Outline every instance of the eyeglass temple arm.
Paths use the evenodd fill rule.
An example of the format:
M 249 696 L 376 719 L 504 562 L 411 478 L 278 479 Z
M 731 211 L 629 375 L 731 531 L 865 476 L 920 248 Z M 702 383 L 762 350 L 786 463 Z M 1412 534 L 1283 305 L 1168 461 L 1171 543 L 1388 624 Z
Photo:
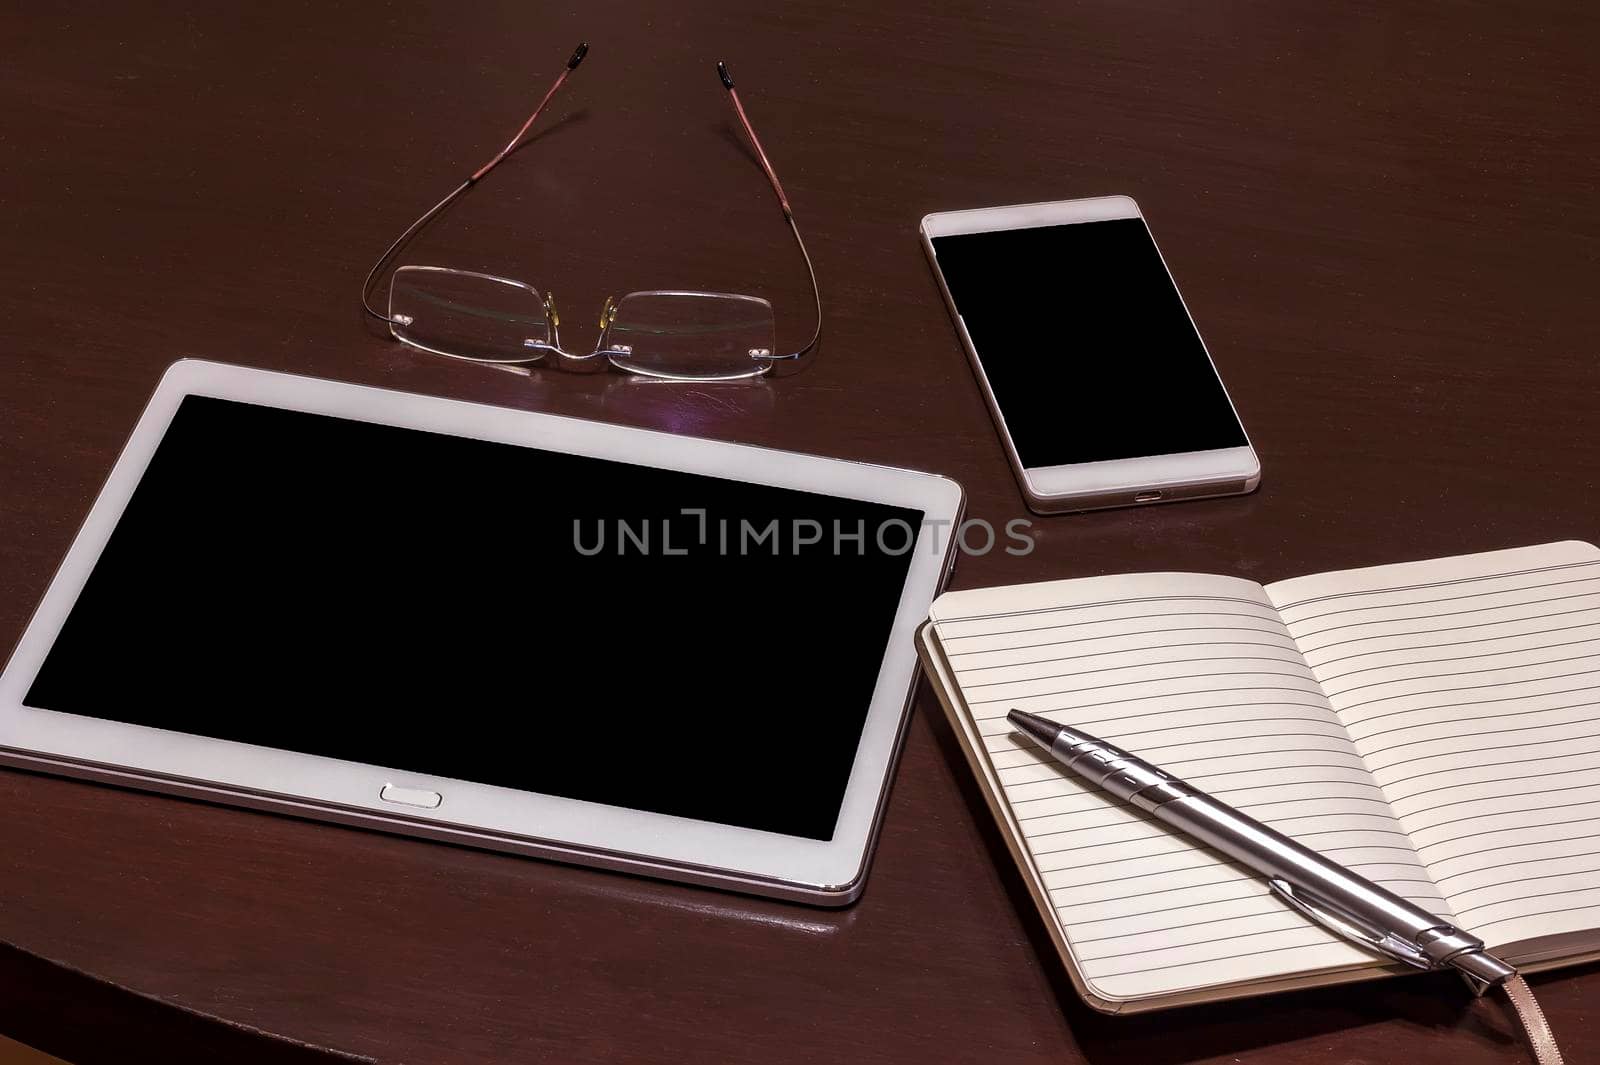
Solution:
M 370 293 L 375 280 L 382 270 L 406 243 L 430 221 L 497 166 L 518 147 L 541 113 L 555 95 L 567 78 L 583 60 L 588 50 L 588 43 L 580 43 L 562 71 L 538 105 L 509 142 L 492 158 L 416 220 L 386 249 L 368 273 L 363 284 L 361 295 L 363 308 L 368 315 L 394 325 L 396 320 L 374 309 L 370 302 Z
M 822 321 L 822 308 L 820 294 L 813 264 L 794 218 L 793 212 L 785 192 L 765 152 L 743 107 L 725 62 L 717 62 L 717 73 L 729 96 L 740 123 L 756 154 L 760 165 L 772 186 L 805 264 L 813 292 L 815 316 L 815 325 L 811 338 L 803 347 L 789 354 L 770 356 L 771 362 L 798 359 L 815 347 L 820 337 Z

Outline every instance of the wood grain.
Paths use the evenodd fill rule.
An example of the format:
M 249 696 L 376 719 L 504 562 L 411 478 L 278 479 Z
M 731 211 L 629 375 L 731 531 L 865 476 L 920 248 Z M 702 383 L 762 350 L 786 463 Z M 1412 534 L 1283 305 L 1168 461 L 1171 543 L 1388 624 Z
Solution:
M 938 471 L 966 485 L 972 515 L 1000 523 L 1026 513 L 913 234 L 926 211 L 1123 192 L 1142 204 L 1263 456 L 1264 487 L 1251 498 L 1039 520 L 1034 554 L 963 559 L 957 586 L 1172 567 L 1270 580 L 1312 571 L 1600 534 L 1596 277 L 1600 232 L 1593 163 L 1600 141 L 1593 61 L 1600 19 L 1592 4 L 1129 0 L 770 5 L 722 3 L 103 5 L 77 1 L 0 9 L 0 147 L 0 646 L 17 638 L 164 365 L 186 355 Z M 1509 1019 L 1426 978 L 1129 1019 L 1096 1017 L 1073 998 L 1005 862 L 934 703 L 920 697 L 864 901 L 836 914 L 17 773 L 0 773 L 0 940 L 145 996 L 311 1044 L 413 1065 L 523 1061 L 1449 1062 L 1464 1065 L 1525 1061 Z M 417 257 L 533 279 L 558 293 L 578 336 L 606 294 L 663 286 L 762 292 L 776 302 L 785 336 L 807 329 L 807 288 L 762 178 L 740 145 L 712 66 L 726 58 L 805 228 L 824 289 L 828 322 L 818 360 L 804 375 L 753 387 L 660 387 L 609 376 L 520 378 L 413 357 L 362 323 L 355 293 L 370 260 L 399 229 L 499 146 L 580 38 L 594 46 L 538 143 L 517 155 L 416 245 Z M 28 1042 L 85 1062 L 127 1060 L 125 1044 L 86 1037 L 68 993 L 30 998 Z M 1600 1040 L 1592 968 L 1540 978 L 1538 992 L 1562 1041 L 1578 1049 Z M 35 972 L 0 957 L 0 999 Z M 1041 336 L 1067 326 L 1040 312 Z

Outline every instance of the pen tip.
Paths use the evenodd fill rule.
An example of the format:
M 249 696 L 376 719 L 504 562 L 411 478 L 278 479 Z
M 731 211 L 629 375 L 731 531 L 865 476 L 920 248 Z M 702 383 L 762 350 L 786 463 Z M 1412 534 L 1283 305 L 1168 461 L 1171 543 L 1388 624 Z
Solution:
M 1041 746 L 1049 749 L 1062 731 L 1062 726 L 1037 715 L 1013 709 L 1007 713 L 1007 720 L 1015 727 Z

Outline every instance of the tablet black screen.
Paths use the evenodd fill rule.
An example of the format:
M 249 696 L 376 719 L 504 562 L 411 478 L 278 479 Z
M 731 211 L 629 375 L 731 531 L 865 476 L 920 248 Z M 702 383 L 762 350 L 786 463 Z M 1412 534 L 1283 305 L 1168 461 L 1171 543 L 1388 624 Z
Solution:
M 191 395 L 183 401 L 25 699 L 28 706 L 817 839 L 831 838 L 912 553 L 903 549 L 922 512 L 704 476 Z

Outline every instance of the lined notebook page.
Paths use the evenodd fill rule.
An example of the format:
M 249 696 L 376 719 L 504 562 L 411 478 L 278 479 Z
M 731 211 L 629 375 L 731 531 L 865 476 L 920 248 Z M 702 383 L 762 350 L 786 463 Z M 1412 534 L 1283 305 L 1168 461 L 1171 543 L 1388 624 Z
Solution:
M 1266 589 L 1460 925 L 1494 946 L 1600 928 L 1600 550 L 1586 543 L 1566 543 L 1295 579 Z
M 1013 736 L 1004 716 L 1013 706 L 1084 728 L 1143 756 L 1425 906 L 1446 909 L 1273 606 L 1259 585 L 1231 578 L 1172 574 L 1146 574 L 949 593 L 934 603 L 935 634 L 971 719 L 969 730 L 991 765 L 1086 983 L 1104 999 L 1127 999 L 1370 963 L 1371 957 L 1315 927 L 1271 896 L 1260 879 L 1237 870 L 1097 791 L 1080 786 L 1034 746 Z

